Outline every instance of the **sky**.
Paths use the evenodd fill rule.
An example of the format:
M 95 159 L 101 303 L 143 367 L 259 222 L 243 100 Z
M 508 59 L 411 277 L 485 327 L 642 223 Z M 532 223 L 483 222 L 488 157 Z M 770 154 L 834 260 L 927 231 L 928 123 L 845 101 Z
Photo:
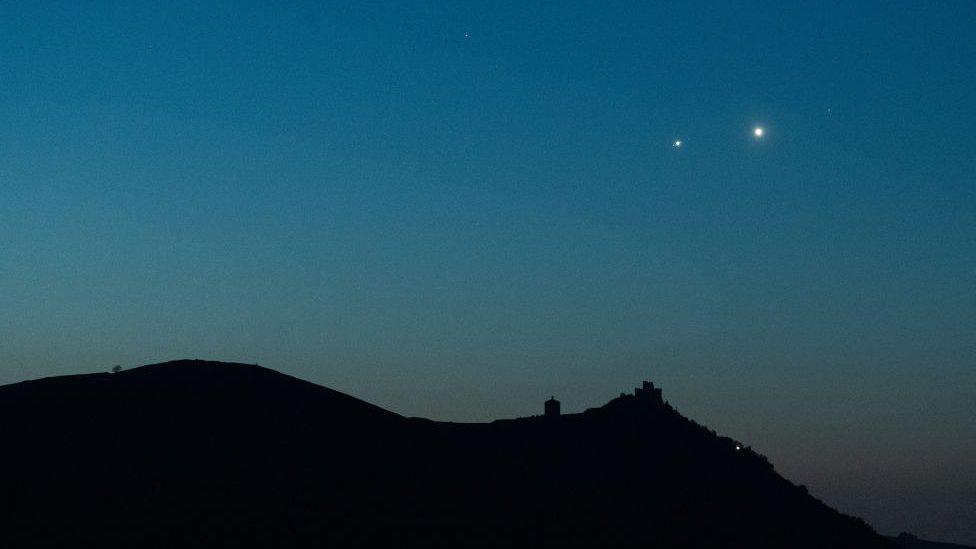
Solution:
M 563 2 L 100 2 L 0 3 L 0 383 L 188 358 L 258 363 L 342 391 L 406 415 L 467 422 L 537 414 L 551 394 L 571 413 L 597 406 L 649 378 L 679 411 L 768 455 L 779 471 L 837 509 L 861 516 L 880 531 L 976 544 L 976 36 L 974 2 Z

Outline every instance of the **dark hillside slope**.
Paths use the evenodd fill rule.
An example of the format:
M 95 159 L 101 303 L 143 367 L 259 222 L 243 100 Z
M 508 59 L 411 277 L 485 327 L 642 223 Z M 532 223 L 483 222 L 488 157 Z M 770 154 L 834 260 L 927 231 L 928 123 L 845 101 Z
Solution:
M 180 360 L 119 373 L 53 378 L 0 387 L 0 417 L 4 418 L 0 466 L 0 526 L 9 546 L 73 546 L 84 545 L 156 547 L 231 545 L 243 546 L 536 547 L 751 547 L 883 548 L 891 545 L 858 520 L 838 514 L 779 476 L 764 458 L 682 417 L 650 390 L 621 397 L 582 414 L 498 421 L 490 424 L 456 424 L 404 418 L 348 396 L 256 366 Z
M 914 535 L 902 532 L 899 536 L 888 538 L 893 541 L 896 546 L 905 549 L 976 549 L 970 546 L 957 544 L 936 542 L 924 540 L 920 539 Z

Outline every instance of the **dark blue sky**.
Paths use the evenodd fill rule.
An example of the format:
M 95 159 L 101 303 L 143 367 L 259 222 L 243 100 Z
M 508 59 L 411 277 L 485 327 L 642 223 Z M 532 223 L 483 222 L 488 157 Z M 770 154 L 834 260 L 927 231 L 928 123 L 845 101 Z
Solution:
M 614 4 L 606 2 L 348 4 L 167 2 L 0 4 L 0 383 L 188 357 L 255 362 L 344 391 L 402 413 L 458 421 L 540 413 L 543 399 L 554 393 L 570 412 L 598 405 L 647 378 L 658 382 L 678 410 L 769 455 L 780 471 L 842 510 L 861 515 L 878 528 L 976 544 L 976 4 L 968 2 Z M 761 141 L 750 136 L 757 123 L 768 131 Z

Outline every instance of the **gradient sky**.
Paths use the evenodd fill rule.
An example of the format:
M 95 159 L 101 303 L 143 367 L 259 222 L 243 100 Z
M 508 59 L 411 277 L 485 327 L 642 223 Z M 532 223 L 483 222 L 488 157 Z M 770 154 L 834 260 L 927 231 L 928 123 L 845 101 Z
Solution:
M 0 383 L 188 357 L 255 362 L 347 392 L 403 414 L 467 421 L 540 413 L 543 399 L 554 393 L 568 412 L 596 406 L 650 378 L 681 412 L 768 455 L 780 471 L 840 510 L 860 515 L 885 534 L 908 530 L 934 539 L 976 543 L 976 2 L 949 2 L 581 3 L 282 3 L 127 2 L 0 3 Z M 756 123 L 768 130 L 760 142 L 750 136 Z

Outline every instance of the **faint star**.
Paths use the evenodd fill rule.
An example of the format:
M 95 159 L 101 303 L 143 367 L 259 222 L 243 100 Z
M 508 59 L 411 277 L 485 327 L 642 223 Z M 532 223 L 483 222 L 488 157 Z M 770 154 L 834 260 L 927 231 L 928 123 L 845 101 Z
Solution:
M 680 140 L 675 140 L 673 143 L 673 147 L 678 148 L 680 148 L 683 144 L 684 143 Z

